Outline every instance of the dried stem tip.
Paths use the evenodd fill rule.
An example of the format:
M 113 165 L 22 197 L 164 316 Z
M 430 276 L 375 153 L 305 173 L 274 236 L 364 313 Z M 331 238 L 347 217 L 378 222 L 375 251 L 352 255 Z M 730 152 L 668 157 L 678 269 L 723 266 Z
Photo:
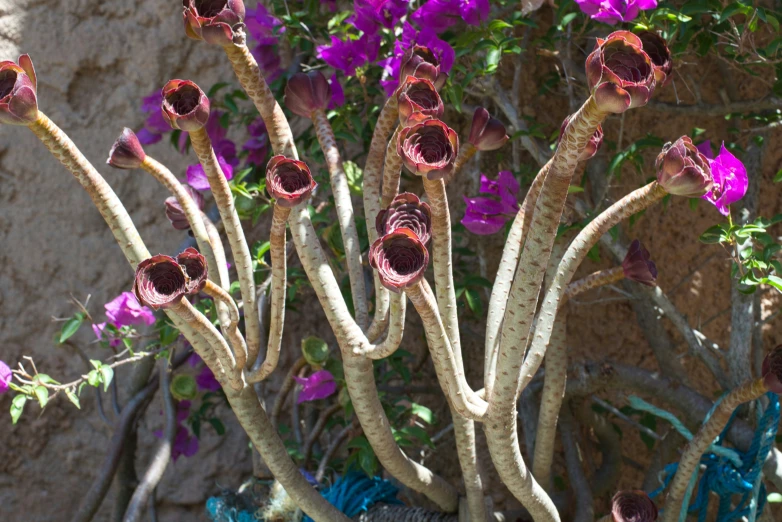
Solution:
M 121 169 L 133 169 L 140 168 L 146 156 L 142 146 L 136 135 L 131 129 L 126 127 L 112 146 L 106 163 L 113 167 Z
M 400 124 L 405 127 L 431 119 L 439 119 L 444 114 L 444 104 L 434 85 L 428 79 L 420 79 L 409 75 L 397 92 L 398 106 Z
M 15 125 L 28 125 L 38 119 L 37 94 L 37 81 L 33 65 L 29 55 L 25 54 L 19 57 L 18 62 L 0 61 L 0 123 Z
M 143 261 L 137 266 L 133 290 L 134 294 L 140 303 L 156 310 L 168 307 L 178 302 L 187 293 L 187 276 L 181 266 L 171 256 L 157 255 Z
M 415 233 L 418 239 L 426 246 L 431 238 L 432 219 L 430 206 L 426 202 L 421 201 L 414 193 L 402 193 L 397 195 L 388 207 L 380 211 L 376 218 L 376 228 L 379 238 L 404 227 Z
M 770 353 L 766 355 L 762 365 L 762 376 L 766 388 L 770 391 L 778 394 L 782 394 L 782 345 L 777 345 Z
M 392 292 L 398 293 L 418 283 L 423 276 L 429 261 L 429 254 L 426 248 L 415 233 L 409 229 L 401 228 L 376 240 L 370 248 L 369 257 L 370 265 L 377 270 L 381 284 Z
M 657 520 L 658 516 L 658 510 L 654 503 L 644 491 L 638 490 L 627 490 L 616 493 L 612 500 L 612 515 L 614 522 L 652 522 Z
M 641 244 L 640 240 L 635 239 L 631 244 L 625 257 L 622 263 L 622 267 L 625 278 L 649 286 L 655 286 L 658 273 L 655 263 L 651 260 L 649 251 Z
M 309 168 L 304 162 L 276 154 L 268 163 L 266 171 L 266 188 L 270 195 L 276 199 L 276 204 L 282 207 L 289 208 L 296 206 L 308 199 L 313 191 L 317 186 L 311 175 Z
M 191 38 L 198 40 L 204 40 L 210 43 L 226 46 L 236 43 L 240 43 L 244 40 L 243 22 L 245 15 L 245 7 L 242 0 L 183 0 L 183 17 L 186 35 Z
M 206 262 L 204 256 L 199 253 L 195 248 L 189 247 L 177 256 L 177 261 L 187 275 L 188 279 L 186 286 L 188 295 L 196 294 L 201 291 L 206 284 L 208 272 Z
M 689 137 L 683 136 L 673 143 L 666 143 L 656 160 L 656 166 L 658 183 L 670 194 L 693 198 L 702 196 L 711 190 L 713 182 L 709 161 L 693 144 Z
M 288 82 L 285 89 L 285 104 L 293 113 L 306 118 L 311 118 L 313 113 L 317 110 L 325 110 L 332 96 L 331 87 L 324 75 L 319 71 L 311 71 L 307 73 L 297 73 L 292 76 Z
M 172 128 L 190 132 L 198 130 L 204 127 L 209 119 L 210 109 L 210 103 L 205 93 L 192 81 L 175 79 L 170 81 L 163 87 L 163 97 L 162 108 L 163 116 Z
M 405 166 L 411 173 L 421 176 L 426 176 L 431 180 L 441 179 L 451 174 L 454 169 L 454 163 L 458 153 L 459 143 L 458 136 L 455 131 L 439 120 L 429 120 L 403 129 L 398 133 L 397 151 Z

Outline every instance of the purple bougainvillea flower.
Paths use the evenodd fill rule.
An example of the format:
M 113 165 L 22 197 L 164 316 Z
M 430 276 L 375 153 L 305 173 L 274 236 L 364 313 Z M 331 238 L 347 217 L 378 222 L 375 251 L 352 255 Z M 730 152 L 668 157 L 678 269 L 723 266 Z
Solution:
M 124 292 L 104 305 L 107 319 L 118 328 L 129 325 L 138 325 L 142 324 L 151 325 L 156 321 L 152 310 L 140 304 L 132 292 Z
M 252 48 L 251 53 L 256 60 L 267 81 L 271 82 L 275 80 L 282 74 L 281 61 L 277 46 L 278 45 L 259 44 Z
M 713 183 L 712 189 L 701 197 L 712 203 L 722 215 L 726 216 L 730 214 L 729 205 L 741 199 L 746 194 L 748 186 L 748 178 L 746 168 L 743 163 L 726 149 L 723 141 L 718 155 L 714 159 L 709 161 L 711 168 Z
M 344 105 L 345 101 L 345 97 L 343 88 L 338 79 L 336 74 L 333 74 L 329 81 L 329 86 L 330 84 L 332 94 L 329 102 L 328 109 L 333 109 L 340 106 Z
M 474 26 L 479 26 L 488 19 L 490 12 L 490 4 L 489 0 L 460 0 L 459 12 L 463 20 L 467 23 Z
M 104 341 L 108 341 L 110 347 L 117 347 L 122 343 L 121 339 L 111 336 L 105 331 L 106 325 L 107 327 L 107 322 L 100 323 L 92 323 L 92 329 L 98 340 Z
M 641 10 L 647 10 L 657 8 L 657 0 L 575 0 L 582 12 L 589 15 L 593 19 L 610 25 L 614 25 L 619 22 L 628 22 L 634 20 L 638 15 Z
M 711 146 L 711 140 L 707 140 L 696 146 L 696 149 L 708 159 L 713 161 L 714 155 Z
M 256 8 L 246 8 L 244 21 L 248 36 L 259 44 L 266 45 L 275 45 L 281 35 L 285 33 L 286 29 L 281 20 L 271 14 L 264 5 L 259 3 Z
M 447 76 L 455 61 L 455 51 L 448 43 L 440 39 L 434 31 L 428 27 L 419 31 L 409 23 L 405 22 L 400 39 L 395 42 L 393 55 L 377 62 L 384 70 L 384 80 L 379 81 L 389 97 L 396 90 L 400 82 L 411 74 L 407 61 L 410 52 L 416 45 L 427 50 L 434 59 L 430 61 L 436 66 L 436 76 L 412 73 L 413 76 L 426 78 L 433 82 L 438 89 L 445 83 Z M 402 73 L 406 74 L 404 78 L 399 78 Z
M 265 124 L 261 118 L 258 118 L 247 127 L 248 132 L 251 137 L 245 143 L 242 148 L 248 152 L 247 158 L 247 162 L 256 166 L 261 166 L 265 164 L 269 146 L 269 138 Z
M 497 180 L 490 180 L 485 174 L 481 173 L 479 193 L 489 194 L 500 197 L 502 202 L 511 207 L 514 211 L 518 211 L 517 198 L 520 187 L 519 183 L 510 171 L 499 171 Z
M 200 372 L 195 378 L 196 383 L 199 389 L 202 390 L 211 392 L 220 391 L 221 386 L 208 366 L 205 365 Z
M 461 18 L 460 7 L 462 0 L 429 0 L 420 6 L 411 16 L 412 20 L 417 23 L 420 27 L 432 30 L 439 34 L 458 22 Z
M 520 187 L 518 182 L 510 171 L 500 171 L 497 180 L 491 180 L 481 173 L 480 193 L 499 197 L 499 200 L 488 197 L 464 197 L 466 205 L 465 214 L 461 222 L 470 232 L 481 235 L 488 235 L 493 234 L 501 230 L 507 221 L 515 216 L 519 209 L 517 198 Z
M 333 376 L 328 370 L 320 370 L 315 372 L 308 377 L 304 378 L 294 376 L 294 380 L 302 386 L 297 402 L 300 404 L 304 402 L 322 399 L 328 397 L 336 392 L 337 386 Z
M 405 51 L 415 45 L 423 46 L 428 48 L 440 59 L 440 72 L 446 73 L 450 71 L 455 61 L 455 51 L 448 43 L 438 37 L 431 27 L 425 26 L 419 31 L 410 24 L 406 22 L 403 27 L 401 38 L 401 49 L 400 56 L 404 55 Z
M 346 20 L 360 30 L 368 34 L 376 34 L 381 27 L 389 29 L 393 28 L 396 24 L 407 12 L 409 4 L 409 0 L 354 0 L 354 8 L 355 14 Z
M 380 36 L 364 33 L 360 38 L 353 40 L 341 40 L 335 36 L 331 36 L 331 45 L 320 45 L 316 47 L 317 57 L 321 59 L 333 68 L 341 71 L 350 76 L 355 75 L 357 68 L 376 60 L 380 48 L 381 40 Z
M 9 389 L 9 385 L 12 379 L 12 372 L 10 368 L 4 361 L 0 361 L 0 394 L 4 393 Z
M 206 191 L 210 190 L 210 186 L 207 177 L 203 168 L 199 163 L 188 167 L 186 173 L 187 179 L 187 183 L 193 188 L 200 191 Z M 233 167 L 221 156 L 217 156 L 218 162 L 227 180 L 233 179 Z
M 177 429 L 174 442 L 172 446 L 172 460 L 175 461 L 181 456 L 188 458 L 193 456 L 198 452 L 199 446 L 199 440 L 185 427 L 180 424 Z
M 146 145 L 159 142 L 164 134 L 173 131 L 163 116 L 160 108 L 163 100 L 163 96 L 162 91 L 157 90 L 142 99 L 141 112 L 148 114 L 143 127 L 136 133 L 140 143 Z

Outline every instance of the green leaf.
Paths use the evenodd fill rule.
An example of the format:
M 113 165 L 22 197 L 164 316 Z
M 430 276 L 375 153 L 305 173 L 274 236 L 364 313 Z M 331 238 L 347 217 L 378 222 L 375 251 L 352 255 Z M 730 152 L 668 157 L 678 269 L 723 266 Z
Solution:
M 514 27 L 510 24 L 502 20 L 497 19 L 497 20 L 492 21 L 489 25 L 489 30 L 492 32 L 507 28 L 511 28 Z
M 767 502 L 770 503 L 782 503 L 782 494 L 775 492 L 771 492 L 767 497 Z
M 781 292 L 782 292 L 782 278 L 774 275 L 769 275 L 761 281 L 772 286 Z
M 44 408 L 48 402 L 49 397 L 49 393 L 47 388 L 39 385 L 34 388 L 34 393 L 41 407 Z
M 716 244 L 724 242 L 728 240 L 727 233 L 721 225 L 716 225 L 709 228 L 703 233 L 700 235 L 699 240 L 706 244 Z
M 432 411 L 427 407 L 413 402 L 411 409 L 413 414 L 428 424 L 432 424 L 434 421 L 434 416 Z
M 225 428 L 222 422 L 217 418 L 211 418 L 207 420 L 212 426 L 215 430 L 218 435 L 221 436 L 225 434 Z
M 584 192 L 584 188 L 580 186 L 576 185 L 570 185 L 568 188 L 568 194 L 579 193 Z
M 66 321 L 61 330 L 59 338 L 59 343 L 62 344 L 76 333 L 82 324 L 85 318 L 85 314 L 82 312 L 78 312 L 72 317 Z
M 434 444 L 428 434 L 424 429 L 419 426 L 411 425 L 413 426 L 406 426 L 400 431 L 405 434 L 434 449 Z
M 359 195 L 362 193 L 363 177 L 363 171 L 355 162 L 349 161 L 343 161 L 343 168 L 347 178 L 349 187 L 352 193 Z
M 776 183 L 782 182 L 782 169 L 780 169 L 775 175 L 773 179 L 773 182 Z
M 12 419 L 12 424 L 16 424 L 21 415 L 23 411 L 24 406 L 28 399 L 26 395 L 16 395 L 12 401 L 10 411 Z
M 104 365 L 99 370 L 102 376 L 104 387 L 104 392 L 107 391 L 110 384 L 114 375 L 113 369 L 109 365 Z
M 102 377 L 100 373 L 96 370 L 91 370 L 87 376 L 87 380 L 88 384 L 94 387 L 98 387 L 100 385 Z
M 464 294 L 466 301 L 470 309 L 475 315 L 479 316 L 483 316 L 483 307 L 478 291 L 468 288 Z
M 78 397 L 74 391 L 72 390 L 65 390 L 65 393 L 68 399 L 79 409 L 81 409 L 80 406 L 80 402 Z

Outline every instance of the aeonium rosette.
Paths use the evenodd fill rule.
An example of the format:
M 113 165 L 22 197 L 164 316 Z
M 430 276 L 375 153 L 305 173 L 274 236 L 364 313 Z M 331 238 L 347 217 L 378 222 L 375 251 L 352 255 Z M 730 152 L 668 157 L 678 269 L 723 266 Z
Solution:
M 429 120 L 403 129 L 398 134 L 397 151 L 405 166 L 411 173 L 421 176 L 425 176 L 430 180 L 442 179 L 453 172 L 455 160 L 458 154 L 459 142 L 458 136 L 455 131 L 439 120 Z
M 318 110 L 325 110 L 332 98 L 332 92 L 330 84 L 323 74 L 319 71 L 311 71 L 307 73 L 296 73 L 289 79 L 285 89 L 285 96 L 284 101 L 286 105 L 293 113 L 306 118 L 311 118 L 313 113 Z
M 189 247 L 177 256 L 176 261 L 182 268 L 187 276 L 186 290 L 188 295 L 196 294 L 201 291 L 206 284 L 208 273 L 206 262 L 204 256 L 199 253 L 195 248 Z
M 444 114 L 444 106 L 441 98 L 433 84 L 428 79 L 420 79 L 413 76 L 408 76 L 397 92 L 398 107 L 400 124 L 405 127 L 430 119 L 439 119 Z
M 683 136 L 673 143 L 666 143 L 656 160 L 657 182 L 670 194 L 693 198 L 702 196 L 710 191 L 713 185 L 712 172 L 708 160 L 693 144 L 689 137 Z
M 165 213 L 174 229 L 179 230 L 190 230 L 190 224 L 184 211 L 176 197 L 172 196 L 165 199 Z M 188 195 L 195 203 L 199 210 L 203 210 L 205 205 L 203 196 L 197 191 L 190 186 L 185 184 L 183 188 Z
M 593 157 L 601 147 L 603 140 L 603 132 L 602 125 L 598 125 L 595 131 L 579 157 L 579 161 L 587 161 Z M 572 118 L 572 114 L 563 121 L 560 131 L 558 141 L 561 140 L 567 126 Z
M 429 80 L 434 86 L 438 90 L 442 87 L 447 79 L 448 75 L 440 70 L 440 59 L 430 48 L 423 46 L 414 44 L 405 52 L 401 60 L 400 71 L 400 82 L 404 81 L 408 76 L 413 76 L 417 78 Z
M 18 62 L 9 61 L 0 61 L 0 123 L 15 125 L 28 125 L 38 119 L 37 94 L 37 81 L 33 65 L 29 55 L 24 54 L 19 57 Z
M 658 516 L 658 510 L 655 504 L 644 491 L 638 490 L 627 490 L 616 493 L 612 500 L 612 508 L 611 513 L 614 522 L 653 522 L 657 520 Z
M 490 151 L 500 149 L 509 139 L 504 124 L 495 118 L 492 117 L 486 109 L 482 107 L 478 107 L 474 112 L 468 142 L 479 151 Z
M 782 394 L 782 345 L 777 345 L 770 353 L 766 355 L 762 364 L 762 368 L 761 375 L 768 390 L 778 394 Z
M 266 171 L 266 188 L 270 195 L 275 198 L 276 204 L 282 207 L 291 208 L 307 200 L 317 185 L 312 176 L 308 167 L 304 162 L 276 154 L 268 163 Z
M 376 240 L 370 248 L 369 257 L 370 265 L 377 271 L 381 284 L 391 291 L 398 293 L 418 283 L 423 276 L 429 261 L 429 254 L 424 244 L 412 230 L 400 228 Z
M 225 46 L 235 43 L 239 43 L 244 39 L 243 28 L 243 23 L 245 16 L 245 7 L 242 0 L 183 0 L 183 16 L 186 35 L 191 38 Z
M 645 105 L 650 99 L 655 87 L 655 69 L 650 57 L 643 49 L 643 43 L 639 37 L 628 31 L 617 31 L 602 39 L 598 38 L 595 49 L 586 59 L 586 72 L 590 91 L 600 109 L 606 112 L 621 113 L 628 109 Z
M 415 233 L 418 239 L 426 246 L 431 238 L 431 210 L 428 204 L 420 200 L 415 194 L 406 192 L 397 195 L 386 209 L 381 209 L 376 218 L 376 229 L 380 238 L 403 227 Z
M 672 79 L 671 72 L 672 74 L 673 64 L 671 54 L 666 42 L 661 36 L 656 33 L 649 31 L 644 31 L 637 35 L 642 43 L 643 49 L 650 58 L 654 67 L 655 81 L 658 86 L 663 86 L 669 83 Z
M 648 286 L 655 286 L 658 273 L 656 265 L 651 259 L 649 251 L 641 244 L 640 240 L 635 239 L 631 244 L 625 257 L 622 262 L 622 268 L 625 278 Z
M 172 128 L 188 132 L 192 132 L 202 128 L 208 123 L 210 112 L 210 103 L 208 97 L 194 82 L 187 80 L 172 79 L 164 86 L 163 91 L 162 111 L 164 118 Z
M 167 308 L 179 302 L 188 291 L 187 284 L 188 278 L 183 269 L 176 260 L 169 256 L 159 254 L 143 261 L 137 266 L 134 283 L 133 292 L 140 303 L 155 310 Z
M 113 167 L 121 169 L 135 169 L 141 167 L 146 155 L 138 138 L 134 132 L 129 128 L 125 127 L 120 135 L 112 146 L 106 163 Z

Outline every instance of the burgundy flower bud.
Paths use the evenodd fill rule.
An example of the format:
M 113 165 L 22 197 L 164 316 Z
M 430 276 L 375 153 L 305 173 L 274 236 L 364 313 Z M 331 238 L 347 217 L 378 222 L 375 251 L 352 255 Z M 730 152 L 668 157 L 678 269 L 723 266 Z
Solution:
M 331 87 L 328 81 L 320 71 L 311 71 L 307 73 L 296 73 L 289 80 L 285 89 L 285 96 L 284 100 L 286 105 L 293 113 L 306 118 L 311 118 L 313 113 L 317 110 L 326 110 L 332 95 Z
M 782 345 L 778 345 L 771 352 L 767 354 L 763 362 L 761 374 L 765 385 L 768 390 L 778 394 L 782 394 Z
M 198 130 L 204 127 L 209 119 L 210 109 L 210 102 L 205 93 L 192 81 L 175 79 L 169 81 L 163 88 L 162 114 L 172 128 L 190 132 Z
M 186 294 L 191 295 L 200 292 L 206 284 L 208 272 L 206 262 L 204 256 L 199 253 L 195 248 L 189 247 L 179 254 L 176 259 L 179 264 L 187 275 L 188 279 L 186 286 Z
M 671 74 L 672 72 L 673 64 L 670 51 L 665 40 L 655 32 L 645 31 L 637 35 L 642 42 L 642 47 L 644 51 L 651 59 L 654 69 L 655 80 L 657 85 L 663 86 L 670 82 L 672 78 Z
M 429 80 L 435 87 L 438 91 L 442 87 L 447 79 L 448 75 L 444 72 L 440 72 L 440 58 L 426 46 L 413 45 L 406 51 L 401 60 L 400 73 L 400 83 L 404 81 L 408 76 Z
M 123 169 L 135 169 L 140 167 L 146 156 L 142 146 L 134 132 L 126 126 L 112 146 L 106 163 L 116 168 Z
M 596 130 L 584 149 L 578 161 L 587 161 L 593 157 L 602 145 L 603 135 L 602 125 L 598 125 Z M 558 142 L 561 141 L 562 136 L 564 133 L 566 128 L 572 117 L 570 114 L 563 122 L 560 131 Z
M 413 231 L 402 227 L 376 240 L 370 248 L 369 257 L 371 266 L 377 270 L 381 284 L 391 291 L 398 293 L 404 289 L 415 285 L 423 276 L 429 261 L 429 252 Z
M 187 293 L 187 276 L 175 259 L 165 255 L 157 255 L 143 261 L 137 266 L 133 290 L 134 294 L 140 303 L 155 310 L 168 307 L 177 302 Z
M 505 127 L 500 121 L 490 116 L 489 112 L 484 107 L 478 107 L 474 113 L 468 142 L 472 144 L 477 149 L 481 151 L 491 151 L 501 148 L 508 140 Z
M 167 197 L 164 203 L 166 216 L 169 220 L 174 228 L 178 230 L 190 230 L 190 224 L 183 210 L 175 196 Z M 204 209 L 204 198 L 200 193 L 188 185 L 183 185 L 184 189 L 197 205 L 200 211 Z
M 275 198 L 277 205 L 288 208 L 294 207 L 307 200 L 317 185 L 311 175 L 309 168 L 304 162 L 280 155 L 274 155 L 268 163 L 266 171 L 266 188 L 270 195 Z
M 648 286 L 655 286 L 658 273 L 656 265 L 650 258 L 650 253 L 641 243 L 637 238 L 631 244 L 625 257 L 622 263 L 622 267 L 625 278 Z
M 421 201 L 414 193 L 402 193 L 397 195 L 388 207 L 380 211 L 376 218 L 376 228 L 380 238 L 401 228 L 405 228 L 411 230 L 425 246 L 431 238 L 431 210 L 428 204 Z
M 37 81 L 33 65 L 29 55 L 25 54 L 19 57 L 18 63 L 11 61 L 0 61 L 0 123 L 15 125 L 27 125 L 35 121 L 38 117 L 37 96 Z
M 652 522 L 657 520 L 658 516 L 658 510 L 654 503 L 644 491 L 638 490 L 627 490 L 616 493 L 612 500 L 612 515 L 614 522 Z
M 242 0 L 183 0 L 183 15 L 185 30 L 188 37 L 199 40 L 204 40 L 210 43 L 226 46 L 235 43 L 240 43 L 244 39 L 243 28 L 243 22 L 245 15 L 245 8 Z
M 433 84 L 429 80 L 416 78 L 409 75 L 397 92 L 399 116 L 401 126 L 406 127 L 430 119 L 438 119 L 443 115 L 444 107 L 442 100 Z
M 656 160 L 656 166 L 658 182 L 668 193 L 681 196 L 694 198 L 699 197 L 711 190 L 713 182 L 709 161 L 692 143 L 690 137 L 684 136 L 673 143 L 666 143 Z
M 457 156 L 459 144 L 458 136 L 455 131 L 439 120 L 427 120 L 427 121 L 408 127 L 403 128 L 399 133 L 397 145 L 397 151 L 407 169 L 412 173 L 421 176 L 427 176 L 429 180 L 441 179 L 453 172 L 455 160 Z
M 621 113 L 630 108 L 646 105 L 652 94 L 655 86 L 654 67 L 650 58 L 644 51 L 641 39 L 629 31 L 616 31 L 608 36 L 605 40 L 598 38 L 595 50 L 586 59 L 586 72 L 590 90 L 601 110 L 613 113 Z

